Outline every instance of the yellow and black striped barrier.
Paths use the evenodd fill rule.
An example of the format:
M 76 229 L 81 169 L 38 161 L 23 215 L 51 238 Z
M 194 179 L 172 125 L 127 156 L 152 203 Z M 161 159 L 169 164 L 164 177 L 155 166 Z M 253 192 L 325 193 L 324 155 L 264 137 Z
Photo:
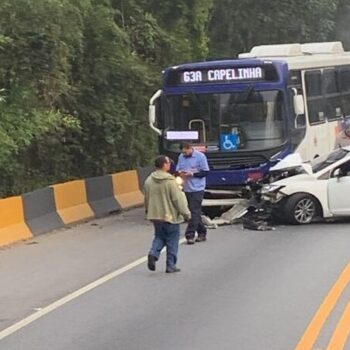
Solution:
M 146 178 L 152 171 L 152 167 L 148 167 L 99 177 L 72 181 L 55 185 L 29 193 L 0 200 L 0 247 L 57 229 L 63 228 L 69 225 L 90 219 L 105 216 L 111 213 L 143 205 L 143 185 Z

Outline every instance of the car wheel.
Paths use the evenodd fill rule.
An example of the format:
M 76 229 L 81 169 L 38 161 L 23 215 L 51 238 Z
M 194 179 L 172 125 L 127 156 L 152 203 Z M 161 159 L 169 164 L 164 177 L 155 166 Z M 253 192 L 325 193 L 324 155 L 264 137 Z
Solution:
M 285 204 L 284 211 L 285 216 L 288 222 L 292 224 L 310 224 L 319 214 L 319 205 L 314 197 L 306 194 L 301 193 L 299 194 L 295 194 L 288 198 Z

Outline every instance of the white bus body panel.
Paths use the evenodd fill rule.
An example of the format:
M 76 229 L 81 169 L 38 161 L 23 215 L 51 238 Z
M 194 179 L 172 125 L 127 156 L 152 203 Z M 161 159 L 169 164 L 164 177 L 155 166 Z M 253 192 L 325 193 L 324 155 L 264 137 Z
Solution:
M 341 42 L 327 42 L 325 43 L 293 44 L 283 45 L 269 45 L 256 47 L 251 50 L 251 54 L 257 58 L 271 62 L 275 60 L 286 62 L 289 70 L 300 70 L 302 74 L 302 84 L 305 104 L 306 130 L 305 136 L 299 145 L 296 150 L 302 156 L 303 160 L 310 160 L 317 156 L 324 154 L 330 151 L 334 148 L 336 137 L 340 130 L 340 125 L 341 118 L 329 121 L 325 117 L 325 121 L 317 124 L 310 125 L 307 102 L 305 79 L 305 71 L 327 68 L 333 68 L 339 66 L 350 65 L 350 52 L 344 52 L 343 46 Z

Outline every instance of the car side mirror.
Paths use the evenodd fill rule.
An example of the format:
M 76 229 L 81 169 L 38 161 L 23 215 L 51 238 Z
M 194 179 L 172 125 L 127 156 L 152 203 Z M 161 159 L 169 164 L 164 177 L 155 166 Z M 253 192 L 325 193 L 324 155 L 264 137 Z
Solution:
M 341 176 L 342 178 L 342 172 L 340 168 L 339 168 L 335 170 L 333 174 L 333 177 L 336 177 L 338 180 Z

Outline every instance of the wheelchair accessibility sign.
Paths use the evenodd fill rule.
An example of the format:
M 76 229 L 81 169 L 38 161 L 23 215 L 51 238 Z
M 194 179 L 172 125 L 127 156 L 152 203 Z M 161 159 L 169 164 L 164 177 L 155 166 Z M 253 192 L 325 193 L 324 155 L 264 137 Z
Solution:
M 232 134 L 221 134 L 220 137 L 220 149 L 223 151 L 233 151 L 237 150 L 237 146 L 238 140 L 237 134 L 230 133 Z

